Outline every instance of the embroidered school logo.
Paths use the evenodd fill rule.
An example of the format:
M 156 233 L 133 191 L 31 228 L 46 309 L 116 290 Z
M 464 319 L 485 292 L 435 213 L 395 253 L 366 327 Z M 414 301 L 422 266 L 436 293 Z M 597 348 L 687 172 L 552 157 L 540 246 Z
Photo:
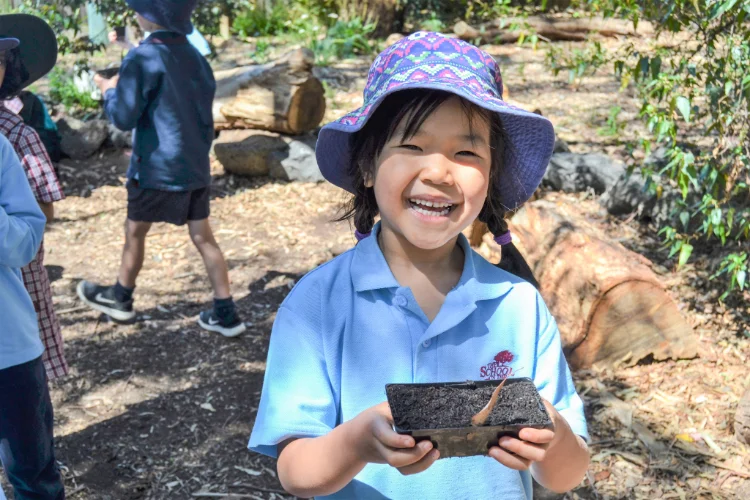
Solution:
M 510 365 L 514 359 L 513 353 L 507 350 L 503 350 L 496 355 L 492 362 L 480 368 L 480 377 L 485 380 L 489 380 L 502 379 L 511 376 L 513 373 L 513 369 Z

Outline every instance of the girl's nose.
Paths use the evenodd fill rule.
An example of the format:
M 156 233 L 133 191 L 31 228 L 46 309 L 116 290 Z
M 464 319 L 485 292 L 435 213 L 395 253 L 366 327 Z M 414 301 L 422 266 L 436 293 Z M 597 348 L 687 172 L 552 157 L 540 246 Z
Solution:
M 438 185 L 452 185 L 454 181 L 453 179 L 452 170 L 453 163 L 442 154 L 433 154 L 424 158 L 424 165 L 420 172 L 419 178 L 423 182 L 427 182 Z

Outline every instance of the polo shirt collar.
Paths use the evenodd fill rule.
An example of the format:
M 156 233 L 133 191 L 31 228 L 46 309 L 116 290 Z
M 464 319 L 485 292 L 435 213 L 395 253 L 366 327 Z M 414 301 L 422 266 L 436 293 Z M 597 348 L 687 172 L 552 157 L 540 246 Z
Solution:
M 468 305 L 480 300 L 491 300 L 505 295 L 512 288 L 512 283 L 508 280 L 497 281 L 492 279 L 497 271 L 492 264 L 486 261 L 472 250 L 467 239 L 463 234 L 459 234 L 458 242 L 464 253 L 464 266 L 461 277 L 458 283 L 446 298 L 446 302 L 457 300 Z M 370 236 L 359 242 L 354 250 L 355 254 L 351 266 L 352 281 L 356 292 L 383 289 L 400 288 L 399 284 L 393 275 L 379 246 L 377 237 L 381 229 L 379 221 L 374 227 Z

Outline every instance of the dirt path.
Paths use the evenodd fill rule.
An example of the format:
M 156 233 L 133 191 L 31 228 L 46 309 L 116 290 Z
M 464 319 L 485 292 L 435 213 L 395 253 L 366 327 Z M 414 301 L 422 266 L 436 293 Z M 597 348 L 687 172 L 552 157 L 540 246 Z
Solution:
M 215 165 L 212 216 L 217 237 L 229 261 L 233 294 L 250 329 L 244 336 L 231 340 L 201 331 L 194 323 L 200 309 L 210 306 L 210 290 L 201 262 L 184 229 L 157 224 L 149 237 L 146 264 L 137 289 L 138 323 L 120 327 L 81 307 L 75 296 L 75 285 L 82 278 L 109 283 L 114 279 L 120 255 L 125 208 L 124 175 L 128 157 L 117 151 L 87 162 L 64 162 L 60 171 L 69 198 L 55 206 L 59 219 L 50 226 L 46 237 L 47 263 L 52 279 L 56 306 L 62 320 L 71 376 L 51 385 L 56 414 L 57 447 L 70 499 L 185 499 L 202 492 L 251 495 L 242 498 L 286 498 L 276 478 L 274 461 L 248 452 L 246 446 L 259 400 L 269 336 L 276 309 L 299 276 L 355 244 L 347 224 L 327 223 L 335 216 L 342 193 L 329 185 L 292 184 L 228 177 Z M 581 372 L 575 375 L 591 424 L 593 462 L 588 480 L 571 498 L 750 498 L 750 456 L 732 437 L 731 416 L 743 389 L 750 383 L 747 369 L 749 301 L 730 307 L 715 305 L 716 291 L 705 286 L 708 264 L 705 258 L 677 273 L 673 261 L 662 259 L 654 231 L 631 221 L 616 221 L 604 215 L 594 199 L 548 193 L 547 197 L 578 206 L 584 216 L 628 246 L 658 261 L 657 268 L 701 339 L 701 356 L 698 360 L 641 365 L 617 370 Z M 617 93 L 617 83 L 605 75 L 588 81 L 577 92 L 542 67 L 544 52 L 512 47 L 491 48 L 502 63 L 512 102 L 531 108 L 540 107 L 575 151 L 602 150 L 615 154 L 621 150 L 616 140 L 639 135 L 634 97 Z M 368 61 L 355 61 L 319 71 L 331 88 L 328 117 L 338 116 L 358 103 Z M 626 131 L 614 139 L 597 134 L 614 102 L 621 106 Z

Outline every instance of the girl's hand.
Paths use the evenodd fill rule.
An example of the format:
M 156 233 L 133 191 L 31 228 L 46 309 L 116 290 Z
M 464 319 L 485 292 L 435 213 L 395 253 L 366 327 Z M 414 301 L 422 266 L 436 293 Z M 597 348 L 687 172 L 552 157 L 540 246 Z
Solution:
M 361 412 L 356 418 L 360 432 L 357 440 L 359 447 L 358 453 L 363 461 L 370 463 L 386 463 L 396 468 L 405 476 L 422 472 L 431 466 L 439 456 L 439 450 L 434 450 L 431 441 L 423 441 L 417 444 L 413 437 L 399 434 L 393 430 L 393 419 L 387 401 Z
M 553 422 L 553 430 L 545 429 L 524 428 L 520 430 L 518 439 L 510 436 L 501 437 L 498 442 L 498 446 L 490 448 L 489 455 L 507 467 L 516 470 L 528 470 L 534 462 L 542 462 L 545 458 L 549 447 L 553 444 L 557 419 L 562 417 L 547 400 L 542 400 Z

